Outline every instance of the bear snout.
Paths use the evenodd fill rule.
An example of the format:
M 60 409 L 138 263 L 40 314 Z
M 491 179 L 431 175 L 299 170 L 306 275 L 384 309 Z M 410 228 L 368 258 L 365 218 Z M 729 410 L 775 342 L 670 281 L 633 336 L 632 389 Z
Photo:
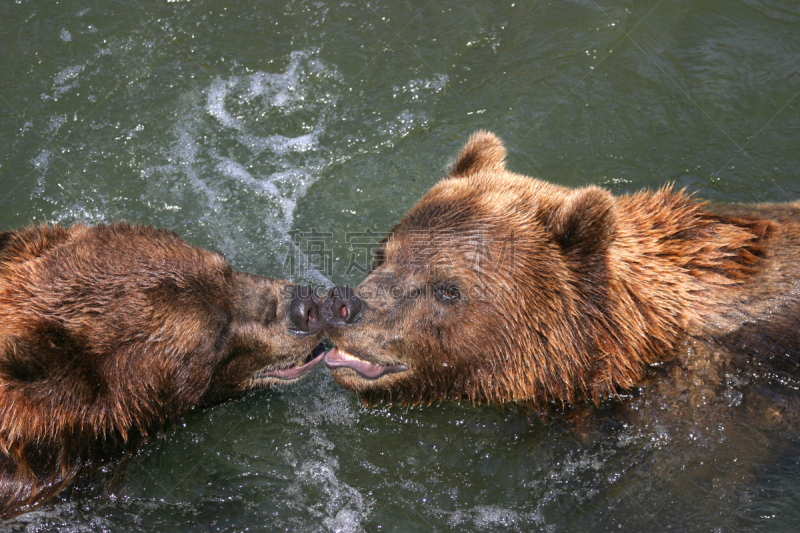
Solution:
M 326 325 L 337 326 L 343 326 L 351 324 L 357 320 L 364 307 L 364 302 L 355 293 L 352 288 L 346 287 L 338 286 L 331 289 L 321 309 L 323 319 Z
M 289 314 L 294 332 L 303 335 L 311 335 L 316 333 L 321 329 L 321 325 L 319 310 L 319 301 L 313 290 L 310 286 L 304 286 L 294 285 L 291 290 L 292 298 L 290 303 Z

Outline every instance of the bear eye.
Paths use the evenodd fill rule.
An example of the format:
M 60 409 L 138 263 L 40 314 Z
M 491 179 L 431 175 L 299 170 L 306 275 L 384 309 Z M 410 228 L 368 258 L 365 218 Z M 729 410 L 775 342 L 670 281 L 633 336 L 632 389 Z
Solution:
M 265 304 L 264 312 L 261 318 L 264 324 L 268 325 L 277 319 L 277 302 L 273 300 Z
M 461 300 L 461 292 L 457 286 L 449 282 L 442 282 L 433 286 L 433 290 L 435 295 L 440 301 L 452 303 Z

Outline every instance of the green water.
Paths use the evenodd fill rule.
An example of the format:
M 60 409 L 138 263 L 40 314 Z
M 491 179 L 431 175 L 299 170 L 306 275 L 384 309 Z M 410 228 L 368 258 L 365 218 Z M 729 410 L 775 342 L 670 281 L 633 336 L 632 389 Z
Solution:
M 389 228 L 438 179 L 470 132 L 491 129 L 507 142 L 510 169 L 569 186 L 598 184 L 620 193 L 671 182 L 719 201 L 785 201 L 800 198 L 800 4 L 793 0 L 775 1 L 373 2 L 52 1 L 1 0 L 0 5 L 0 230 L 40 221 L 95 223 L 123 219 L 169 227 L 196 245 L 223 252 L 236 268 L 323 286 L 360 282 L 368 244 Z M 259 392 L 216 408 L 191 413 L 178 427 L 151 442 L 124 467 L 128 477 L 115 495 L 77 498 L 42 508 L 0 528 L 36 531 L 794 531 L 800 526 L 800 434 L 784 428 L 754 425 L 738 414 L 741 392 L 736 383 L 680 422 L 613 427 L 585 442 L 556 426 L 529 421 L 519 410 L 448 404 L 430 407 L 365 409 L 320 369 L 295 388 Z M 291 261 L 307 250 L 313 262 Z

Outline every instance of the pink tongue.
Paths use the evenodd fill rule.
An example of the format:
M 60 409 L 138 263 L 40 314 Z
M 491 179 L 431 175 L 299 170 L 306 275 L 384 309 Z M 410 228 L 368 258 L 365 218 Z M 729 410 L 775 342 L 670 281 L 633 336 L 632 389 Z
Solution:
M 385 365 L 387 366 L 376 365 L 360 359 L 354 359 L 344 358 L 336 347 L 325 354 L 325 364 L 329 369 L 342 368 L 349 368 L 355 371 L 362 376 L 369 379 L 375 379 L 385 374 L 400 372 L 407 370 L 406 365 Z
M 292 367 L 284 369 L 268 371 L 263 374 L 264 377 L 274 377 L 285 380 L 290 380 L 295 379 L 303 375 L 322 360 L 324 355 L 324 349 L 321 349 L 313 358 L 301 366 L 297 367 Z M 317 349 L 313 350 L 316 354 Z

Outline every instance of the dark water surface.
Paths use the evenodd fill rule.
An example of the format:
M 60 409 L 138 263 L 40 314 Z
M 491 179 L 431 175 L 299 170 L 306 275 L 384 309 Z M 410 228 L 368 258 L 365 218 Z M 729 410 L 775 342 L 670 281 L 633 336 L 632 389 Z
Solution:
M 671 181 L 704 197 L 726 202 L 783 201 L 800 199 L 800 5 L 794 0 L 698 1 L 422 2 L 90 1 L 1 0 L 0 5 L 0 230 L 39 221 L 99 223 L 123 219 L 172 228 L 196 245 L 223 252 L 236 268 L 323 286 L 361 281 L 368 248 L 437 180 L 468 135 L 479 127 L 495 131 L 508 143 L 510 169 L 569 186 L 600 184 L 618 194 Z M 195 412 L 128 462 L 124 490 L 115 495 L 72 499 L 42 508 L 0 528 L 11 531 L 655 531 L 797 531 L 800 526 L 800 439 L 795 426 L 748 417 L 749 377 L 728 375 L 725 386 L 704 400 L 657 406 L 656 412 L 684 409 L 682 418 L 652 416 L 645 425 L 618 424 L 582 441 L 558 426 L 530 422 L 520 410 L 453 404 L 413 408 L 364 408 L 321 369 L 294 388 L 259 392 L 213 409 Z M 784 382 L 775 402 L 796 406 L 796 382 Z

